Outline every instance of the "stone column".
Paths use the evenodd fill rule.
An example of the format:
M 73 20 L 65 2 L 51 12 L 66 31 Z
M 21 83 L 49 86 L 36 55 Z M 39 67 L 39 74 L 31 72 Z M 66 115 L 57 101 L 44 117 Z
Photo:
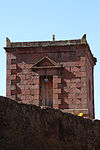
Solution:
M 60 92 L 61 94 L 61 90 L 58 86 L 59 83 L 61 83 L 61 78 L 58 77 L 58 75 L 54 75 L 53 78 L 53 108 L 56 108 L 57 109 L 59 104 L 61 104 L 61 101 L 58 96 L 59 94 Z
M 32 79 L 32 85 L 31 94 L 33 97 L 32 104 L 39 106 L 39 75 L 35 75 L 37 76 L 33 76 Z
M 7 71 L 6 75 L 7 73 L 6 82 L 6 96 L 14 100 L 16 100 L 16 56 L 12 54 L 8 53 L 7 54 Z

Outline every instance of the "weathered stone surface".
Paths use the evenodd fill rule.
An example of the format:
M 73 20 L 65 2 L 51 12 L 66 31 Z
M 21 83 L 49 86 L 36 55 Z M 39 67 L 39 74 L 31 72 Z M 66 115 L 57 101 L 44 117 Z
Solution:
M 17 102 L 4 97 L 0 97 L 0 150 L 99 150 L 100 148 L 100 122 L 99 120 L 95 120 L 85 119 L 71 114 L 65 113 L 63 113 L 59 110 L 51 109 L 49 108 L 45 109 L 41 109 L 41 108 L 34 105 L 29 105 L 21 103 L 21 104 L 17 103 Z
M 7 39 L 7 44 L 5 48 L 7 56 L 7 78 L 6 85 L 7 87 L 6 92 L 6 96 L 15 100 L 23 102 L 30 104 L 40 105 L 40 106 L 44 105 L 44 100 L 46 107 L 49 103 L 49 106 L 54 108 L 69 109 L 88 109 L 88 115 L 86 111 L 85 115 L 86 115 L 92 119 L 95 118 L 94 109 L 94 84 L 93 69 L 96 62 L 96 58 L 94 58 L 92 54 L 86 39 L 82 38 L 74 40 L 52 41 L 48 41 L 30 42 L 12 42 Z M 48 77 L 49 79 L 48 85 L 44 84 L 43 76 Z M 52 105 L 48 102 L 52 101 Z M 49 78 L 51 75 L 53 79 Z

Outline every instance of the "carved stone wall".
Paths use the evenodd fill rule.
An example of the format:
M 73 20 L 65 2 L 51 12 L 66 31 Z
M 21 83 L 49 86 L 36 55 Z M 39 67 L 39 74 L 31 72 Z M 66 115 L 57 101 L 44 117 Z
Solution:
M 60 41 L 28 42 L 10 42 L 5 49 L 7 54 L 7 94 L 6 96 L 12 99 L 17 101 L 22 102 L 29 104 L 34 104 L 38 106 L 40 105 L 40 98 L 41 92 L 40 87 L 44 87 L 40 83 L 41 76 L 52 76 L 53 80 L 52 94 L 53 108 L 59 108 L 65 112 L 70 112 L 74 114 L 83 113 L 87 117 L 94 118 L 94 91 L 93 71 L 92 71 L 95 64 L 95 61 L 87 43 L 86 39 L 79 39 L 81 40 Z M 89 92 L 91 94 L 89 99 Z M 43 95 L 49 95 L 48 93 Z M 49 93 L 46 89 L 45 91 Z M 46 99 L 48 98 L 45 98 L 42 100 Z M 90 80 L 90 85 L 89 83 Z M 90 88 L 90 92 L 89 91 Z

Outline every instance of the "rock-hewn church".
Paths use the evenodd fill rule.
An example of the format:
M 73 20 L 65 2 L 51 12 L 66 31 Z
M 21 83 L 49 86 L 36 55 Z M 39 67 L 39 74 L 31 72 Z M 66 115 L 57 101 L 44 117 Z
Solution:
M 6 96 L 14 100 L 28 104 L 32 104 L 43 107 L 49 107 L 57 109 L 61 109 L 63 112 L 67 112 L 75 114 L 83 113 L 85 116 L 94 119 L 94 79 L 93 74 L 94 66 L 96 63 L 96 58 L 92 54 L 89 46 L 86 39 L 86 34 L 81 39 L 71 40 L 67 40 L 55 41 L 55 37 L 53 35 L 53 41 L 26 42 L 11 42 L 7 37 L 6 41 L 6 45 L 5 49 L 7 57 L 7 82 L 6 80 L 7 87 L 6 92 Z

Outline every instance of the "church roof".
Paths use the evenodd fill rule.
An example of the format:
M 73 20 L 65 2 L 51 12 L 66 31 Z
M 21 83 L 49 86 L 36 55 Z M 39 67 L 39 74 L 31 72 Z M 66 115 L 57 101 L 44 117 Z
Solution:
M 62 47 L 66 46 L 70 46 L 74 45 L 72 46 L 81 45 L 87 45 L 88 47 L 88 49 L 90 52 L 94 62 L 95 64 L 97 61 L 98 60 L 94 57 L 93 56 L 93 55 L 87 42 L 86 38 L 86 34 L 84 34 L 81 39 L 69 40 L 65 40 L 55 41 L 55 36 L 53 37 L 53 41 L 44 41 L 30 42 L 11 42 L 9 38 L 7 36 L 6 41 L 6 47 L 3 48 L 7 51 L 8 50 L 12 51 L 14 48 L 32 48 L 47 47 L 57 47 L 64 46 Z
M 6 45 L 5 49 L 8 48 L 12 47 L 10 48 L 22 47 L 41 47 L 56 46 L 61 46 L 74 45 L 83 44 L 87 44 L 86 35 L 85 33 L 81 39 L 70 40 L 66 40 L 54 41 L 56 40 L 50 41 L 45 41 L 31 42 L 12 42 L 8 39 L 10 38 L 6 38 Z

